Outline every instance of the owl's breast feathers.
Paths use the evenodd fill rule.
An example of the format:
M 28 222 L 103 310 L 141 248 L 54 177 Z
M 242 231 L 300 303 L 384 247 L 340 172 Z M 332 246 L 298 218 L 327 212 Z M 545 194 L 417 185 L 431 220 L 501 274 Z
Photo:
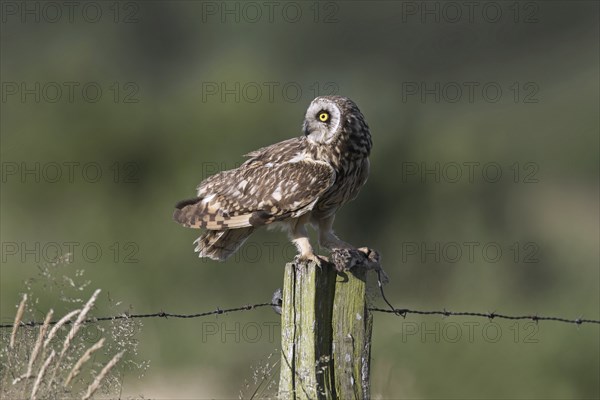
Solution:
M 319 158 L 328 160 L 336 172 L 336 181 L 321 197 L 314 207 L 313 214 L 314 219 L 318 219 L 332 215 L 344 204 L 356 198 L 362 186 L 366 183 L 370 170 L 369 156 L 372 146 L 372 142 L 369 127 L 357 108 L 355 113 L 348 114 L 347 118 L 339 135 L 330 146 L 321 148 Z

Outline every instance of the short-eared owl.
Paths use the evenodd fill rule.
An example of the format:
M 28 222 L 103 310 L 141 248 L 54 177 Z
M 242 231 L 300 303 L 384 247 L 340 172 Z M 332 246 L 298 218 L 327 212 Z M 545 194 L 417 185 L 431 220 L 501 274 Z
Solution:
M 220 172 L 201 182 L 197 189 L 197 197 L 179 202 L 173 216 L 176 221 L 187 227 L 205 229 L 204 233 L 194 242 L 199 256 L 223 261 L 236 251 L 256 228 L 277 222 L 281 223 L 288 229 L 291 239 L 298 248 L 300 260 L 311 260 L 320 262 L 309 242 L 306 225 L 311 224 L 319 229 L 319 245 L 331 250 L 355 248 L 336 237 L 332 229 L 336 211 L 345 203 L 355 198 L 367 179 L 369 171 L 369 156 L 372 144 L 369 128 L 356 104 L 348 98 L 336 96 L 315 97 L 308 108 L 302 127 L 303 136 L 283 141 L 247 154 L 248 159 L 238 168 Z

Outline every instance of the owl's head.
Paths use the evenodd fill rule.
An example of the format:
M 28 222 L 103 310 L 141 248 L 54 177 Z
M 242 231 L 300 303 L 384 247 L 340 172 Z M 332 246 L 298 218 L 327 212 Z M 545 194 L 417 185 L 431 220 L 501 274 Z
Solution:
M 322 96 L 314 99 L 309 106 L 306 113 L 303 125 L 303 130 L 304 134 L 310 142 L 317 144 L 328 144 L 345 132 L 347 135 L 364 131 L 368 134 L 368 128 L 365 122 L 362 114 L 354 102 L 347 98 L 339 96 Z

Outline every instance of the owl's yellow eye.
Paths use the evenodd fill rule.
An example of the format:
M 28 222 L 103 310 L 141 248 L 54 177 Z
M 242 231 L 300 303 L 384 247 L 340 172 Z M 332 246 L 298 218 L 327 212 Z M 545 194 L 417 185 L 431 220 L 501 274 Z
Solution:
M 327 122 L 329 120 L 330 116 L 328 112 L 322 111 L 324 112 L 319 113 L 318 117 L 321 122 Z

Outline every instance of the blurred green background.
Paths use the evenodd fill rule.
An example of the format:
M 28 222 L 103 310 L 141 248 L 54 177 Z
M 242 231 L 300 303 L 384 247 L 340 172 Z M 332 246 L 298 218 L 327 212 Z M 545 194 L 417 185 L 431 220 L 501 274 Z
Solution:
M 396 307 L 461 310 L 600 318 L 599 234 L 599 3 L 582 1 L 452 3 L 383 1 L 247 3 L 237 2 L 156 1 L 79 3 L 71 16 L 64 5 L 52 10 L 45 2 L 3 2 L 1 33 L 1 163 L 1 319 L 11 321 L 25 279 L 36 276 L 38 265 L 75 242 L 71 269 L 83 269 L 91 284 L 135 311 L 189 313 L 269 301 L 274 290 L 281 286 L 283 264 L 294 256 L 282 232 L 258 232 L 238 255 L 224 263 L 199 260 L 192 251 L 197 232 L 180 227 L 170 219 L 174 202 L 192 196 L 199 181 L 219 169 L 236 167 L 248 151 L 298 135 L 305 110 L 314 95 L 335 93 L 350 97 L 359 105 L 371 128 L 374 142 L 371 177 L 358 199 L 339 212 L 335 229 L 345 241 L 378 249 L 391 280 L 386 293 Z M 584 399 L 599 398 L 600 350 L 599 327 L 477 319 L 409 316 L 405 319 L 376 313 L 373 338 L 372 393 L 374 398 Z M 278 316 L 267 309 L 192 320 L 145 319 L 137 358 L 151 361 L 143 378 L 134 370 L 125 374 L 122 394 L 157 398 L 212 398 L 251 397 L 255 375 L 278 358 Z M 53 291 L 40 293 L 39 313 L 60 303 Z M 96 316 L 115 311 L 98 307 Z

